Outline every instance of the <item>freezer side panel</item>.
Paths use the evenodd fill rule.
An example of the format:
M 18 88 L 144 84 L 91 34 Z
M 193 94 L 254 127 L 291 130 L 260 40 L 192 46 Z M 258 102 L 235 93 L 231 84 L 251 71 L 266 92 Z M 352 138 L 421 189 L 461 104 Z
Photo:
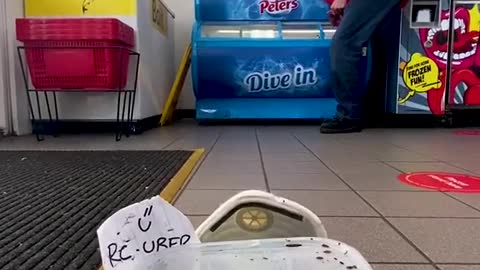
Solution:
M 328 79 L 330 74 L 329 53 L 329 42 L 325 41 L 325 46 L 281 46 L 276 42 L 268 42 L 259 47 L 259 42 L 248 42 L 244 44 L 232 43 L 222 46 L 217 41 L 208 46 L 204 44 L 197 46 L 197 53 L 196 57 L 198 88 L 202 90 L 197 93 L 197 99 L 214 98 L 278 98 L 333 97 L 328 85 Z

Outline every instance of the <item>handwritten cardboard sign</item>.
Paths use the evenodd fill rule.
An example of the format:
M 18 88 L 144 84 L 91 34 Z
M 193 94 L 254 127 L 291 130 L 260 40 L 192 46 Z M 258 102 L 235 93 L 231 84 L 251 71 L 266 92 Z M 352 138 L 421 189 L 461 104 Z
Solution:
M 132 205 L 120 210 L 104 222 L 97 232 L 99 240 L 104 270 L 126 270 L 137 269 L 141 266 L 148 264 L 157 260 L 159 255 L 163 250 L 188 244 L 200 242 L 189 219 L 178 210 L 158 196 L 151 199 Z

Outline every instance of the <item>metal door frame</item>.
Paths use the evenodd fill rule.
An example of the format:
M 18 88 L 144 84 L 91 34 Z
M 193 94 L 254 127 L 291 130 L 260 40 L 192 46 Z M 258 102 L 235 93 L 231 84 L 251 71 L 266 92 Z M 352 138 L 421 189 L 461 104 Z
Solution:
M 0 126 L 0 133 L 6 134 L 10 134 L 13 132 L 12 127 L 12 116 L 11 95 L 10 72 L 8 42 L 7 6 L 6 1 L 0 1 L 0 88 L 3 89 L 3 94 L 1 89 L 0 92 L 0 106 L 0 110 L 3 110 L 5 114 L 5 127 Z

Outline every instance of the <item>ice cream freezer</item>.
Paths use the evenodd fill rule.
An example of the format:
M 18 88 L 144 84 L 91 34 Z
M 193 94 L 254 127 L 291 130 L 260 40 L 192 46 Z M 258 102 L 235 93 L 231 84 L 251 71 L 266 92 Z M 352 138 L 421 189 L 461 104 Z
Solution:
M 201 121 L 212 120 L 257 119 L 322 119 L 334 117 L 336 109 L 336 101 L 329 85 L 330 69 L 330 48 L 335 29 L 328 22 L 327 14 L 329 7 L 326 2 L 309 0 L 297 1 L 246 1 L 248 5 L 243 2 L 230 10 L 226 6 L 232 4 L 227 1 L 197 0 L 197 20 L 192 31 L 192 73 L 196 102 L 197 119 Z M 220 15 L 215 13 L 215 9 L 222 11 Z M 281 12 L 276 12 L 282 7 L 286 9 Z

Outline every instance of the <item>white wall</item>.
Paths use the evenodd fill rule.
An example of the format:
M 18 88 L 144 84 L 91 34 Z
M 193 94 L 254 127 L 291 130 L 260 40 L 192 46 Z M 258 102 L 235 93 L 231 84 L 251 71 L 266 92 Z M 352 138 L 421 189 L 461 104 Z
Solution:
M 168 20 L 168 32 L 165 36 L 155 29 L 153 25 L 151 16 L 152 4 L 151 0 L 137 0 L 138 44 L 138 50 L 142 53 L 141 60 L 139 83 L 139 90 L 144 92 L 136 97 L 140 98 L 141 114 L 143 118 L 160 115 L 162 111 L 175 77 L 175 71 L 173 54 L 175 45 L 174 40 L 175 22 L 169 13 Z
M 0 131 L 4 133 L 8 133 L 10 128 L 9 125 L 10 112 L 9 105 L 9 94 L 8 74 L 7 47 L 8 41 L 7 37 L 6 18 L 7 11 L 6 8 L 6 4 L 3 0 L 0 4 Z
M 195 18 L 194 13 L 194 0 L 163 0 L 175 14 L 175 70 L 178 70 L 181 60 L 187 45 L 191 42 L 191 36 L 192 26 Z M 190 74 L 188 74 L 178 107 L 180 109 L 195 109 L 195 99 L 193 93 L 192 83 Z

